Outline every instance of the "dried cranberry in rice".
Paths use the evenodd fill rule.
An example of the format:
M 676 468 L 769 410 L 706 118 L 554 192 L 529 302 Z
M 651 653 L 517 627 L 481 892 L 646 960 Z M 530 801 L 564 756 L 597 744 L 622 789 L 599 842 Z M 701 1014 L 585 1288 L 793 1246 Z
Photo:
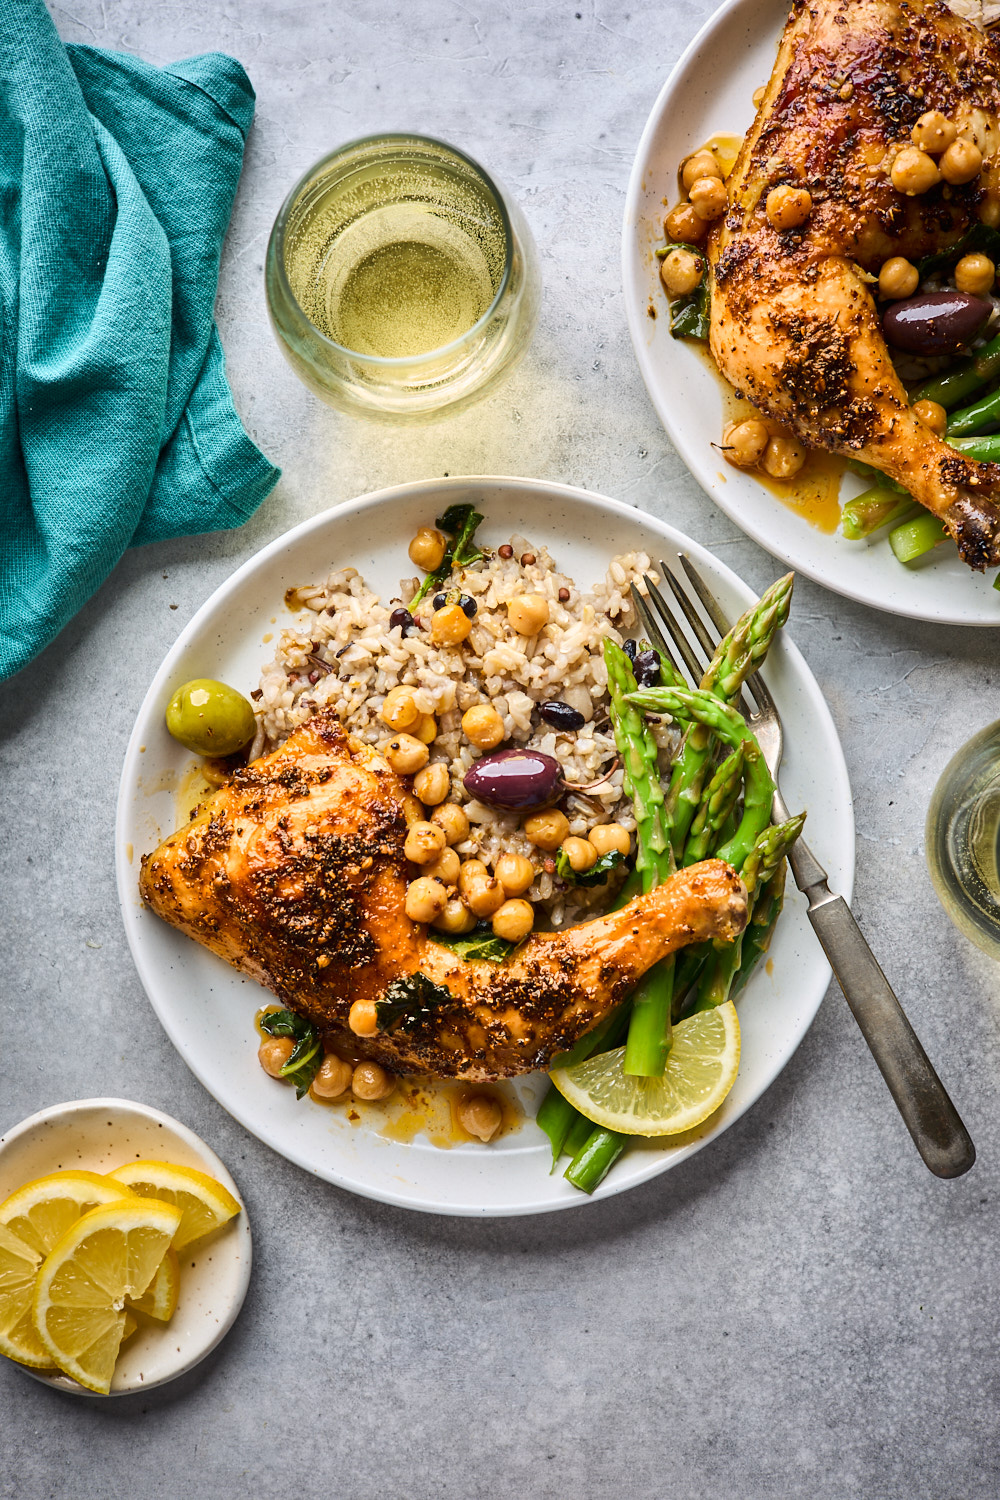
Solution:
M 645 650 L 635 656 L 633 668 L 637 684 L 641 687 L 647 688 L 658 685 L 660 678 L 660 662 L 655 650 Z
M 400 607 L 393 610 L 389 618 L 389 630 L 399 627 L 404 637 L 415 623 L 412 615 L 407 609 Z
M 541 704 L 539 711 L 541 718 L 555 729 L 566 732 L 580 729 L 586 721 L 584 715 L 562 700 L 551 700 Z

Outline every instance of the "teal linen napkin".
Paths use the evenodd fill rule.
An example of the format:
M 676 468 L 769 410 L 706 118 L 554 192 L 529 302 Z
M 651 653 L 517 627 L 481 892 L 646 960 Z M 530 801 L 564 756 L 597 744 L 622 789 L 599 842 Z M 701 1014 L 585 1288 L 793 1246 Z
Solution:
M 228 55 L 208 54 L 160 69 L 131 56 L 62 44 L 42 0 L 0 0 L 0 678 L 12 675 L 57 635 L 132 544 L 241 525 L 269 492 L 280 475 L 245 434 L 233 406 L 213 310 L 223 240 L 233 203 L 256 96 L 242 67 Z

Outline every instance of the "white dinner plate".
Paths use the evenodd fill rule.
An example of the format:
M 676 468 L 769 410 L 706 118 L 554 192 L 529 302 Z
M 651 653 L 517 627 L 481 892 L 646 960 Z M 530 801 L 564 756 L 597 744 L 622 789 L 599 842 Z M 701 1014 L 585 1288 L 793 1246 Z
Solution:
M 712 444 L 719 442 L 725 418 L 722 381 L 694 342 L 672 338 L 654 250 L 663 240 L 664 200 L 677 201 L 677 166 L 687 154 L 716 134 L 743 136 L 754 118 L 753 92 L 768 81 L 787 14 L 787 0 L 728 0 L 696 36 L 671 73 L 650 114 L 639 145 L 628 188 L 623 229 L 623 281 L 629 330 L 643 378 L 657 413 L 677 451 L 705 491 L 739 527 L 775 556 L 832 591 L 892 613 L 935 622 L 981 626 L 1000 626 L 1000 597 L 987 577 L 972 573 L 951 546 L 942 546 L 916 565 L 902 565 L 893 557 L 884 531 L 870 542 L 850 542 L 838 533 L 825 534 L 784 504 L 750 474 L 726 464 Z M 849 473 L 841 483 L 844 497 L 860 492 L 866 484 Z M 652 303 L 659 315 L 653 320 L 646 311 Z
M 293 619 L 282 603 L 287 589 L 323 578 L 331 566 L 352 565 L 388 599 L 412 570 L 406 551 L 413 534 L 450 504 L 471 501 L 486 514 L 479 536 L 494 547 L 516 532 L 548 547 L 561 567 L 586 588 L 602 578 L 612 555 L 643 548 L 654 560 L 686 551 L 705 571 L 726 610 L 737 615 L 752 599 L 750 591 L 728 568 L 684 536 L 641 512 L 579 489 L 520 478 L 454 478 L 408 484 L 364 497 L 310 520 L 272 543 L 241 567 L 202 607 L 171 649 L 148 691 L 130 739 L 121 784 L 115 840 L 120 901 L 132 954 L 153 1007 L 184 1060 L 219 1102 L 247 1128 L 288 1159 L 353 1192 L 410 1208 L 460 1215 L 513 1215 L 570 1207 L 588 1200 L 550 1170 L 548 1142 L 530 1119 L 488 1147 L 469 1142 L 445 1151 L 420 1135 L 409 1143 L 385 1138 L 371 1112 L 352 1124 L 345 1106 L 322 1107 L 267 1078 L 256 1061 L 255 1011 L 270 998 L 266 992 L 152 914 L 139 900 L 139 858 L 176 827 L 176 785 L 192 757 L 166 733 L 163 716 L 169 697 L 184 680 L 215 677 L 249 693 L 281 627 Z M 673 1146 L 638 1144 L 624 1154 L 594 1196 L 611 1196 L 675 1165 L 731 1125 L 766 1089 L 793 1053 L 821 1002 L 831 972 L 806 920 L 803 898 L 791 893 L 767 965 L 760 967 L 739 1003 L 743 1049 L 739 1077 L 722 1109 L 691 1138 Z M 839 890 L 850 897 L 855 839 L 850 789 L 838 736 L 818 686 L 795 647 L 782 636 L 769 657 L 766 675 L 785 721 L 787 753 L 782 785 L 791 808 L 807 807 L 809 840 Z M 544 1091 L 544 1078 L 536 1074 L 516 1085 L 529 1116 Z

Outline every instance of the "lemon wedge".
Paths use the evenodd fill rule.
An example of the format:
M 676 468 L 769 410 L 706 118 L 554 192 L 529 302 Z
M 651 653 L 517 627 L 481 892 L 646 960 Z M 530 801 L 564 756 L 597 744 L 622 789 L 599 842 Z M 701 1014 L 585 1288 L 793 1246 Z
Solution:
M 100 1174 L 82 1170 L 67 1170 L 47 1175 L 24 1184 L 0 1205 L 0 1223 L 45 1257 L 60 1238 L 83 1213 L 94 1207 L 116 1201 L 132 1195 L 127 1187 Z
M 600 1127 L 620 1133 L 647 1136 L 667 1136 L 682 1133 L 699 1124 L 722 1105 L 737 1076 L 740 1054 L 740 1029 L 734 1005 L 730 1002 L 687 1018 L 674 1028 L 672 1046 L 663 1078 L 642 1078 L 623 1073 L 624 1047 L 591 1057 L 568 1068 L 551 1070 L 550 1078 L 557 1089 L 580 1113 Z
M 139 1196 L 175 1204 L 182 1212 L 182 1219 L 173 1243 L 176 1251 L 211 1232 L 240 1212 L 240 1204 L 218 1181 L 197 1170 L 159 1161 L 141 1160 L 124 1164 L 109 1174 L 110 1178 L 125 1185 Z
M 7 1261 L 0 1273 L 0 1351 L 19 1362 L 36 1368 L 51 1367 L 51 1357 L 38 1336 L 31 1319 L 31 1304 L 35 1280 L 35 1271 L 26 1280 L 17 1262 L 27 1252 L 34 1256 L 35 1270 L 65 1232 L 88 1210 L 96 1206 L 133 1197 L 129 1189 L 94 1172 L 70 1170 L 47 1175 L 23 1185 L 0 1205 L 0 1230 L 4 1231 Z M 18 1251 L 12 1240 L 23 1249 Z
M 37 1368 L 50 1366 L 51 1360 L 34 1329 L 31 1316 L 31 1304 L 37 1271 L 42 1259 L 40 1253 L 0 1224 L 0 1352 L 21 1363 Z
M 125 1297 L 142 1297 L 181 1223 L 181 1210 L 171 1204 L 125 1197 L 85 1213 L 71 1226 L 42 1263 L 35 1284 L 32 1312 L 35 1328 L 52 1364 L 90 1390 L 107 1395 L 126 1324 Z
M 177 1306 L 180 1280 L 180 1266 L 176 1251 L 169 1247 L 145 1292 L 141 1296 L 127 1300 L 130 1310 L 141 1312 L 160 1322 L 169 1322 Z

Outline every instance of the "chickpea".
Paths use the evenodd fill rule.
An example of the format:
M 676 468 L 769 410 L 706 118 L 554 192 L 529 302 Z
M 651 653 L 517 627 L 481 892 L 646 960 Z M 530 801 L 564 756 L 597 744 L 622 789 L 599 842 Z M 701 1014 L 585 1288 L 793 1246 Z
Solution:
M 907 196 L 916 196 L 926 192 L 940 181 L 942 175 L 934 161 L 926 152 L 914 146 L 902 148 L 893 162 L 890 175 L 893 186 L 899 192 Z
M 996 273 L 994 262 L 983 253 L 971 253 L 962 257 L 955 267 L 955 285 L 959 291 L 981 295 L 989 292 L 992 288 Z
M 489 750 L 495 748 L 503 739 L 505 735 L 504 722 L 496 710 L 491 704 L 480 704 L 472 707 L 465 712 L 461 721 L 463 731 L 470 742 L 478 748 Z
M 484 864 L 477 860 L 469 860 L 462 865 L 459 873 L 458 888 L 466 904 L 478 918 L 492 917 L 506 899 L 506 894 L 498 879 L 492 877 Z
M 404 903 L 404 909 L 407 916 L 411 921 L 422 923 L 432 922 L 440 916 L 444 909 L 448 899 L 446 888 L 440 881 L 427 876 L 421 876 L 410 883 L 407 888 Z
M 716 220 L 724 214 L 728 206 L 728 197 L 726 187 L 719 177 L 706 175 L 693 182 L 689 192 L 690 203 L 698 217 L 709 222 Z
M 373 1061 L 363 1061 L 354 1068 L 351 1083 L 352 1091 L 358 1099 L 373 1102 L 386 1098 L 393 1092 L 396 1082 L 394 1075 Z
M 458 604 L 454 603 L 445 605 L 431 615 L 430 630 L 432 641 L 435 645 L 453 646 L 459 644 L 467 638 L 473 626 L 473 620 L 469 618 Z
M 588 837 L 589 841 L 596 851 L 599 857 L 614 850 L 627 856 L 631 848 L 631 840 L 628 831 L 618 823 L 599 824 L 589 830 Z
M 500 1130 L 502 1123 L 502 1113 L 501 1106 L 495 1098 L 485 1094 L 471 1096 L 460 1103 L 457 1110 L 458 1121 L 466 1132 L 485 1143 L 489 1142 Z
M 504 902 L 495 913 L 492 919 L 492 930 L 496 936 L 511 942 L 519 942 L 529 934 L 534 924 L 534 909 L 529 901 L 522 899 L 512 899 Z
M 684 249 L 673 249 L 662 260 L 659 273 L 661 282 L 669 297 L 677 297 L 693 292 L 701 282 L 704 271 L 704 262 L 702 257 Z
M 526 593 L 511 600 L 507 606 L 508 620 L 515 632 L 526 637 L 534 637 L 549 621 L 549 608 L 547 600 L 539 593 Z
M 443 560 L 447 544 L 444 534 L 433 528 L 421 527 L 411 541 L 408 551 L 409 558 L 418 567 L 427 572 L 434 572 L 440 565 Z
M 258 1050 L 258 1059 L 265 1072 L 273 1078 L 280 1078 L 282 1069 L 290 1057 L 295 1045 L 294 1041 L 287 1037 L 265 1037 Z
M 765 206 L 767 218 L 774 229 L 781 231 L 797 228 L 807 220 L 811 212 L 812 204 L 811 194 L 805 189 L 792 187 L 786 183 L 771 189 L 768 193 Z
M 415 822 L 409 829 L 404 844 L 404 854 L 407 859 L 418 865 L 425 865 L 433 862 L 440 856 L 446 845 L 446 839 L 444 831 L 441 827 L 428 821 Z
M 729 425 L 725 430 L 723 436 L 723 453 L 728 462 L 739 468 L 753 468 L 759 463 L 768 445 L 770 435 L 767 427 L 763 421 L 757 418 L 751 418 Z
M 593 866 L 597 859 L 597 851 L 587 838 L 571 837 L 564 840 L 562 850 L 575 873 L 584 873 Z
M 806 462 L 806 449 L 793 438 L 779 435 L 770 438 L 762 460 L 762 467 L 772 477 L 778 479 L 788 479 L 797 474 Z
M 450 847 L 446 847 L 435 862 L 424 867 L 424 873 L 432 878 L 442 882 L 446 886 L 454 886 L 457 882 L 460 869 L 460 859 L 455 850 Z
M 413 792 L 425 806 L 435 806 L 445 800 L 450 790 L 450 776 L 447 766 L 440 761 L 426 766 L 414 777 Z
M 682 184 L 685 191 L 689 191 L 695 182 L 701 179 L 714 177 L 721 179 L 723 175 L 721 167 L 715 157 L 710 150 L 704 149 L 695 153 L 687 159 L 683 165 L 681 175 Z
M 438 726 L 437 722 L 433 715 L 424 714 L 412 730 L 413 736 L 427 746 L 436 738 Z
M 911 129 L 911 138 L 914 145 L 925 153 L 939 156 L 957 137 L 957 126 L 938 110 L 929 110 L 922 115 Z
M 452 845 L 465 839 L 469 832 L 469 820 L 463 808 L 455 803 L 443 803 L 435 809 L 431 816 L 431 821 L 443 829 L 447 844 Z
M 386 696 L 380 715 L 383 721 L 393 730 L 407 730 L 419 721 L 421 713 L 411 688 L 401 685 L 391 689 Z
M 937 402 L 930 400 L 920 400 L 915 403 L 912 409 L 915 415 L 937 435 L 943 436 L 947 430 L 948 415 L 946 409 Z
M 469 931 L 476 925 L 476 919 L 465 902 L 457 896 L 449 898 L 440 916 L 435 919 L 433 924 L 436 929 L 458 936 Z
M 878 282 L 879 294 L 885 299 L 895 300 L 910 297 L 915 293 L 919 284 L 919 270 L 909 260 L 901 256 L 894 256 L 884 262 L 880 270 Z
M 359 999 L 351 1005 L 348 1017 L 348 1023 L 351 1030 L 355 1035 L 366 1037 L 376 1034 L 378 1028 L 378 1019 L 375 1001 L 368 999 Z
M 350 1086 L 352 1075 L 352 1068 L 349 1064 L 331 1052 L 325 1056 L 310 1086 L 309 1092 L 312 1097 L 322 1100 L 340 1097 Z
M 429 761 L 429 752 L 426 745 L 413 736 L 404 733 L 396 736 L 384 750 L 385 757 L 392 769 L 400 775 L 411 775 L 422 769 Z
M 533 814 L 524 821 L 523 830 L 529 841 L 537 847 L 547 850 L 555 850 L 563 843 L 569 832 L 569 821 L 559 809 L 552 808 Z
M 978 215 L 981 222 L 994 229 L 1000 228 L 1000 196 L 993 192 L 988 192 L 979 206 Z
M 706 234 L 708 227 L 707 222 L 698 215 L 690 203 L 684 203 L 677 206 L 666 215 L 664 222 L 664 232 L 667 239 L 684 243 L 699 244 Z
M 940 159 L 940 175 L 949 183 L 955 185 L 963 185 L 973 180 L 981 171 L 983 160 L 982 153 L 974 142 L 959 138 L 949 145 Z
M 526 857 L 520 854 L 510 853 L 501 856 L 495 868 L 495 874 L 507 897 L 522 895 L 531 885 L 535 876 L 534 867 Z

